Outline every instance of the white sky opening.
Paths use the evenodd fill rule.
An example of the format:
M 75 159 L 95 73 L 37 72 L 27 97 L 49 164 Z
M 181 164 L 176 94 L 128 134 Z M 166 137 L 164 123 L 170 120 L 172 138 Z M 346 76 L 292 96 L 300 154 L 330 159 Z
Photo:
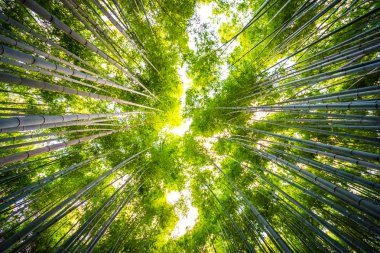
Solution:
M 174 204 L 178 201 L 181 196 L 180 192 L 176 191 L 169 191 L 171 192 L 167 193 L 166 198 L 168 203 L 173 205 Z
M 223 23 L 232 23 L 232 16 L 227 16 L 223 13 L 217 15 L 213 14 L 213 8 L 217 8 L 215 3 L 211 3 L 207 4 L 202 4 L 197 6 L 193 17 L 191 20 L 190 28 L 193 29 L 188 31 L 189 39 L 188 45 L 190 49 L 192 49 L 195 53 L 197 50 L 195 41 L 199 34 L 198 32 L 194 32 L 192 30 L 199 31 L 201 29 L 202 24 L 207 24 L 210 31 L 215 34 L 218 40 L 216 46 L 218 47 L 222 45 L 219 35 L 218 31 L 220 27 Z M 236 46 L 240 45 L 239 40 L 234 40 L 228 47 L 225 52 L 225 55 L 230 55 Z
M 188 130 L 189 129 L 192 122 L 192 121 L 191 117 L 190 119 L 183 119 L 180 126 L 174 127 L 168 127 L 168 126 L 163 129 L 164 132 L 168 132 L 174 134 L 174 135 L 183 136 Z
M 183 85 L 183 93 L 181 97 L 181 110 L 183 110 L 185 106 L 186 102 L 186 91 L 190 88 L 192 79 L 191 81 L 190 77 L 189 79 L 186 72 L 188 68 L 188 66 L 185 62 L 184 66 L 183 66 L 178 69 L 178 73 Z
M 182 67 L 178 68 L 178 74 L 181 80 L 183 89 L 183 92 L 180 99 L 181 107 L 181 112 L 179 113 L 183 114 L 183 111 L 186 104 L 186 92 L 191 86 L 191 84 L 192 80 L 187 76 L 186 72 L 188 68 L 187 64 L 185 63 Z M 166 132 L 171 133 L 175 135 L 182 136 L 188 131 L 192 122 L 192 118 L 182 118 L 182 122 L 179 126 L 173 127 L 169 125 L 163 128 L 162 132 Z
M 222 45 L 218 32 L 219 29 L 222 24 L 232 19 L 232 16 L 227 16 L 224 14 L 213 15 L 213 8 L 217 8 L 214 2 L 209 4 L 201 4 L 196 7 L 194 15 L 191 20 L 191 24 L 188 31 L 189 38 L 188 45 L 191 50 L 197 51 L 196 45 L 196 41 L 199 35 L 198 30 L 201 29 L 202 24 L 207 24 L 209 29 L 217 36 L 217 46 Z M 192 81 L 187 75 L 188 65 L 185 63 L 184 65 L 178 68 L 178 74 L 181 80 L 183 87 L 183 92 L 181 96 L 181 115 L 186 104 L 186 94 L 187 90 L 191 87 Z M 188 130 L 192 122 L 192 118 L 183 118 L 181 123 L 179 126 L 173 127 L 169 125 L 163 128 L 162 132 L 165 133 L 166 132 L 174 134 L 179 136 L 183 136 Z M 221 80 L 227 79 L 229 75 L 228 63 L 225 63 L 220 66 L 221 70 Z M 226 56 L 232 53 L 235 48 L 240 45 L 239 40 L 234 40 L 226 49 L 225 54 Z M 211 97 L 215 96 L 216 91 L 212 90 L 207 94 Z M 239 12 L 235 7 L 234 11 Z
M 204 4 L 196 6 L 195 12 L 191 20 L 191 23 L 190 28 L 197 30 L 200 29 L 201 25 L 206 23 L 210 25 L 212 29 L 212 30 L 216 31 L 217 27 L 211 22 L 210 18 L 212 15 L 212 4 Z M 189 39 L 188 44 L 189 48 L 193 50 L 195 52 L 197 51 L 196 42 L 197 33 L 191 32 L 193 31 L 188 31 Z M 196 22 L 198 17 L 199 22 L 200 23 Z
M 186 234 L 186 232 L 192 229 L 195 225 L 197 221 L 198 215 L 198 208 L 192 206 L 191 190 L 187 188 L 180 192 L 176 191 L 171 191 L 167 193 L 166 197 L 168 204 L 174 205 L 178 202 L 181 197 L 184 198 L 188 211 L 184 214 L 177 208 L 175 208 L 175 212 L 179 219 L 173 230 L 171 234 L 171 238 L 176 239 Z

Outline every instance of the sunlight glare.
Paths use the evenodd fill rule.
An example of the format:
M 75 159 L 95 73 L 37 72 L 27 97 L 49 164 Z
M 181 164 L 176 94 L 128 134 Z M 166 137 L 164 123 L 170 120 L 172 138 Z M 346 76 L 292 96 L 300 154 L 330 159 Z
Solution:
M 179 136 L 183 136 L 188 130 L 192 122 L 192 119 L 184 119 L 181 123 L 181 125 L 177 127 L 171 128 L 167 128 L 166 131 L 174 134 Z
M 192 207 L 191 198 L 191 192 L 189 189 L 185 189 L 180 192 L 176 191 L 170 191 L 167 195 L 167 202 L 173 205 L 182 197 L 184 198 L 186 206 L 187 206 L 188 210 L 186 214 L 182 214 L 178 208 L 175 208 L 175 212 L 179 219 L 173 230 L 171 234 L 171 238 L 176 239 L 186 234 L 187 231 L 193 228 L 197 220 L 198 216 L 198 209 L 193 206 Z
M 171 192 L 167 193 L 166 200 L 167 198 L 167 202 L 173 205 L 174 204 L 178 201 L 181 195 L 180 192 L 176 191 L 169 191 Z

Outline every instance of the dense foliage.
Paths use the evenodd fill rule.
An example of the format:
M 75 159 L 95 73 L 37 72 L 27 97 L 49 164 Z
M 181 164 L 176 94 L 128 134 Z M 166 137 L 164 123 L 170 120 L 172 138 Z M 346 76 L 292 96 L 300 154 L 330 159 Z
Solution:
M 0 252 L 308 252 L 380 252 L 380 85 L 380 3 L 376 1 L 352 0 L 303 1 L 281 0 L 132 0 L 0 0 Z

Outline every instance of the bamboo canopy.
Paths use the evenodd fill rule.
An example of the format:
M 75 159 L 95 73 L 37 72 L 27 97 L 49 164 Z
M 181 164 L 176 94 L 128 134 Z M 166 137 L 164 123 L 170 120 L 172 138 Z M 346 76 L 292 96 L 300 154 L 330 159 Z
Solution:
M 219 0 L 202 1 L 198 0 L 68 0 L 54 1 L 32 0 L 0 0 L 0 252 L 237 252 L 380 252 L 380 3 L 376 1 L 354 0 L 299 1 L 285 0 L 255 0 L 251 1 Z

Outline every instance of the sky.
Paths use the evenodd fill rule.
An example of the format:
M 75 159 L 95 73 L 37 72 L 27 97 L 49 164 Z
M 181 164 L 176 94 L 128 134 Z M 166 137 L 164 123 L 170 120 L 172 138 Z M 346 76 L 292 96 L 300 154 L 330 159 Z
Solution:
M 179 219 L 174 228 L 171 234 L 171 238 L 176 239 L 184 235 L 187 231 L 192 229 L 196 223 L 198 216 L 198 209 L 192 206 L 191 189 L 187 188 L 180 192 L 176 191 L 172 191 L 168 192 L 166 198 L 168 203 L 175 206 L 182 197 L 187 207 L 187 213 L 182 213 L 179 209 L 175 207 L 175 212 Z
M 212 15 L 212 11 L 213 7 L 211 2 L 211 4 L 206 4 L 200 5 L 195 9 L 195 13 L 192 19 L 190 27 L 193 28 L 188 31 L 189 39 L 188 45 L 190 49 L 195 51 L 197 50 L 195 42 L 197 34 L 190 31 L 194 29 L 201 26 L 201 24 L 207 23 L 212 31 L 217 34 L 220 24 L 221 26 L 220 20 L 224 17 L 220 17 L 216 20 L 211 20 Z M 181 80 L 183 87 L 183 92 L 181 98 L 181 111 L 184 109 L 186 101 L 186 92 L 191 86 L 192 81 L 187 75 L 187 71 L 188 67 L 186 63 L 182 66 L 178 68 L 178 74 Z M 192 118 L 183 118 L 183 119 L 180 125 L 174 127 L 170 126 L 166 126 L 162 131 L 172 133 L 179 136 L 183 136 L 188 130 L 192 122 Z M 228 74 L 228 70 L 224 70 L 221 79 L 227 78 Z M 200 22 L 199 23 L 195 21 L 195 17 L 198 17 Z M 233 49 L 235 45 L 231 46 L 232 50 Z
M 187 212 L 183 213 L 177 208 L 175 208 L 175 212 L 179 219 L 170 235 L 171 239 L 177 239 L 185 234 L 195 226 L 198 216 L 198 209 L 192 206 L 191 190 L 188 186 L 182 192 L 174 191 L 167 192 L 166 199 L 168 203 L 175 206 L 182 197 L 187 207 Z M 206 23 L 211 24 L 212 29 L 217 33 L 218 26 L 213 23 L 210 19 L 212 12 L 212 4 L 207 5 L 201 5 L 196 8 L 194 16 L 198 16 L 201 23 Z M 184 108 L 186 101 L 186 92 L 191 86 L 192 80 L 187 76 L 186 72 L 188 68 L 186 63 L 177 70 L 183 86 L 183 92 L 181 98 L 181 113 Z M 192 118 L 183 118 L 181 124 L 175 127 L 167 126 L 162 130 L 165 132 L 169 132 L 182 137 L 188 130 L 192 122 Z M 196 47 L 195 42 L 197 34 L 189 32 L 189 40 L 188 45 L 190 49 L 196 51 Z M 198 25 L 192 22 L 192 25 Z
M 183 64 L 185 65 L 183 66 L 178 69 L 178 73 L 182 83 L 183 91 L 181 98 L 181 113 L 185 106 L 186 100 L 186 93 L 187 89 L 191 86 L 191 79 L 189 79 L 186 73 L 187 68 L 187 64 Z M 183 118 L 181 124 L 176 127 L 172 127 L 168 126 L 163 130 L 172 133 L 179 136 L 183 136 L 187 131 L 192 123 L 192 119 L 190 118 Z
M 175 209 L 176 214 L 179 219 L 171 233 L 171 239 L 177 239 L 184 235 L 195 226 L 198 216 L 198 209 L 192 206 L 191 191 L 187 186 L 182 192 L 174 191 L 167 192 L 166 198 L 167 202 L 175 207 Z M 196 44 L 195 42 L 198 34 L 190 31 L 198 31 L 196 28 L 206 23 L 211 31 L 216 35 L 219 41 L 218 46 L 222 45 L 218 33 L 219 27 L 223 22 L 227 22 L 232 17 L 227 17 L 223 14 L 214 16 L 212 13 L 213 5 L 212 4 L 205 4 L 197 6 L 195 13 L 191 21 L 190 29 L 188 30 L 189 40 L 188 45 L 191 50 L 197 51 Z M 186 104 L 186 91 L 191 87 L 192 81 L 186 74 L 188 67 L 186 63 L 184 65 L 178 68 L 178 74 L 182 83 L 183 91 L 181 98 L 181 114 Z M 172 126 L 168 125 L 161 131 L 164 133 L 171 133 L 178 136 L 183 136 L 189 129 L 192 122 L 192 118 L 182 118 L 182 123 L 178 126 Z M 175 206 L 181 198 L 184 200 L 188 210 L 186 213 L 182 213 Z M 224 52 L 226 56 L 233 52 L 234 48 L 239 45 L 239 41 L 233 41 Z M 225 63 L 221 68 L 221 80 L 226 79 L 230 73 Z M 195 17 L 198 17 L 199 22 L 196 21 Z M 265 115 L 256 115 L 259 117 L 263 117 Z

